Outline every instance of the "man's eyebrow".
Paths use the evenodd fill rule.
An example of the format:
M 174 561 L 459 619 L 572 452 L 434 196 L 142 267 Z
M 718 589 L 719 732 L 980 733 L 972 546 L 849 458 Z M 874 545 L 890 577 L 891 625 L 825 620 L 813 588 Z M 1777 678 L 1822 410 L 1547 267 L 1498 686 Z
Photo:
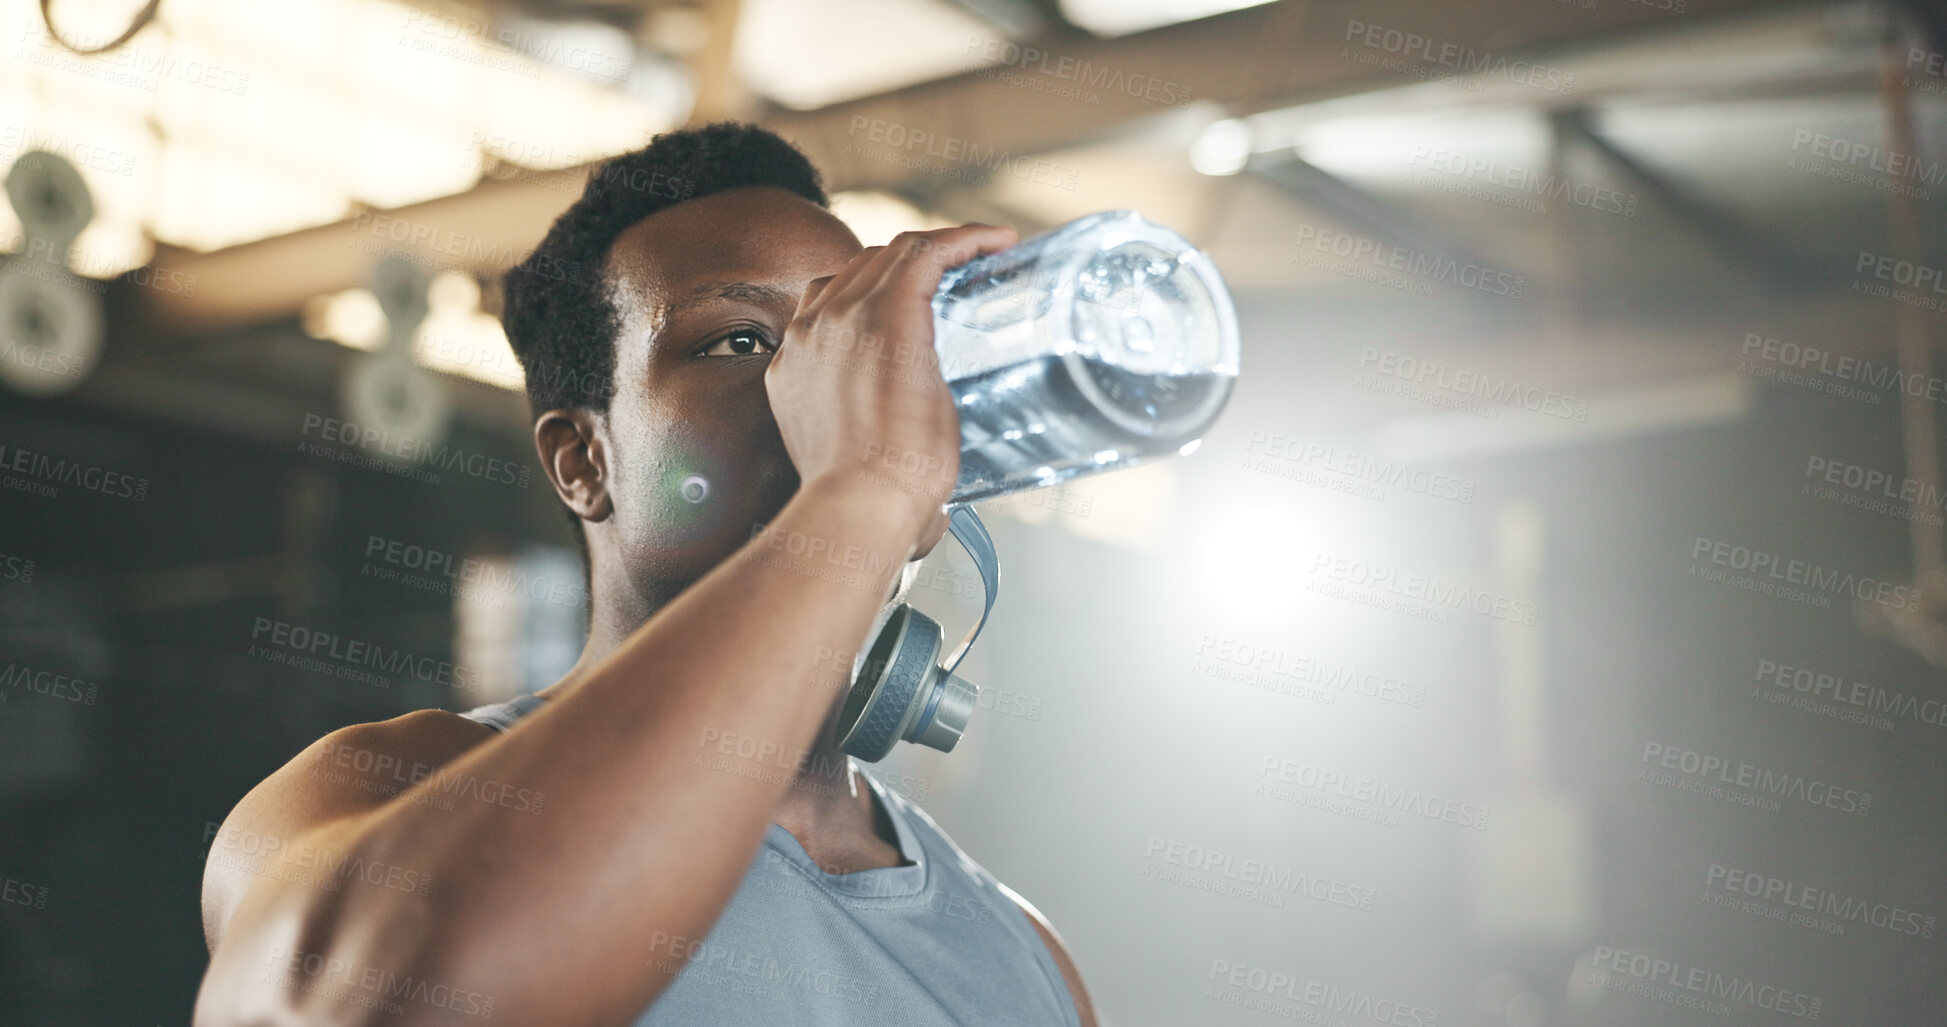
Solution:
M 667 324 L 693 307 L 711 299 L 744 300 L 776 305 L 787 305 L 795 310 L 798 297 L 782 290 L 748 281 L 715 281 L 703 283 L 686 293 L 667 308 L 663 323 Z

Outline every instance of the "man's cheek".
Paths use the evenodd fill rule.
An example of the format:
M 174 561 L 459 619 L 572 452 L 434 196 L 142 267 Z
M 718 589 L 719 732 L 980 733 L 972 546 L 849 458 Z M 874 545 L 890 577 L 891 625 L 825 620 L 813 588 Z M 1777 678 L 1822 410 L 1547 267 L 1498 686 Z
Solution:
M 763 380 L 766 361 L 702 357 L 684 368 L 661 368 L 650 374 L 619 372 L 606 427 L 611 444 L 608 458 L 617 465 L 612 490 L 620 536 L 634 553 L 625 557 L 630 566 L 650 565 L 657 574 L 676 578 L 699 577 L 749 541 L 756 525 L 770 522 L 799 488 L 800 481 L 775 421 Z M 716 366 L 703 365 L 710 358 L 722 361 Z
M 739 404 L 724 404 L 712 416 L 695 418 L 674 431 L 644 440 L 642 465 L 626 476 L 639 507 L 624 518 L 638 547 L 660 550 L 656 558 L 671 564 L 670 571 L 700 576 L 748 541 L 757 526 L 773 519 L 799 487 L 798 477 L 768 412 L 743 410 L 744 420 L 738 421 Z

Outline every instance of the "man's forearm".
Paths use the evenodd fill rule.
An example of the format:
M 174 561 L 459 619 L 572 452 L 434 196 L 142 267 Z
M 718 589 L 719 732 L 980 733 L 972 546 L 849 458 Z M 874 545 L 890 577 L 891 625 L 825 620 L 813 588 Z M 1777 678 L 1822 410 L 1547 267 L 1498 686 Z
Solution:
M 369 815 L 320 831 L 322 844 L 375 862 L 414 868 L 436 881 L 426 896 L 358 885 L 327 896 L 288 886 L 247 897 L 212 959 L 212 985 L 226 988 L 259 982 L 267 951 L 330 949 L 326 957 L 494 997 L 497 1021 L 627 1024 L 671 978 L 647 969 L 653 964 L 681 964 L 684 945 L 707 934 L 743 877 L 775 809 L 851 668 L 851 660 L 918 534 L 913 501 L 862 486 L 808 485 L 753 539 L 648 620 L 599 666 L 511 732 L 478 746 L 438 771 L 439 778 L 503 781 L 548 796 L 544 814 L 534 817 L 482 802 L 450 809 L 411 800 L 437 783 L 429 779 Z

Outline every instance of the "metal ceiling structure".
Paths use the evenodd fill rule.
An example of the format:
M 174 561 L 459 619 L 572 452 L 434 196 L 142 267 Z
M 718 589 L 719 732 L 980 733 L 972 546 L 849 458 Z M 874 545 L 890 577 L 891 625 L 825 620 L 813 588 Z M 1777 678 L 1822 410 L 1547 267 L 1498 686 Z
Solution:
M 1414 250 L 1488 263 L 1533 282 L 1541 297 L 1507 321 L 1454 337 L 1449 344 L 1591 391 L 1721 373 L 1736 364 L 1736 350 L 1717 341 L 1783 319 L 1845 351 L 1891 356 L 1892 315 L 1846 302 L 1854 253 L 1888 249 L 1882 194 L 1780 166 L 1794 134 L 1828 130 L 1860 140 L 1879 139 L 1878 69 L 1889 7 L 1771 0 L 1697 0 L 1678 15 L 1644 4 L 1580 6 L 1497 0 L 1459 10 L 1400 0 L 1284 1 L 1106 40 L 1080 33 L 1042 4 L 1042 35 L 996 65 L 806 112 L 763 104 L 735 88 L 727 42 L 739 5 L 728 1 L 689 11 L 712 27 L 689 54 L 700 90 L 694 121 L 729 115 L 755 118 L 801 144 L 824 171 L 829 188 L 891 192 L 943 217 L 1011 222 L 1028 232 L 1106 206 L 1135 206 L 1180 226 L 1214 254 L 1242 296 L 1331 293 L 1344 279 L 1300 266 L 1291 240 L 1326 224 Z M 294 315 L 312 297 L 362 285 L 388 247 L 472 272 L 487 282 L 534 244 L 578 190 L 586 169 L 520 172 L 452 196 L 204 254 L 164 249 L 143 281 L 196 283 L 194 289 L 124 288 L 107 359 L 76 400 L 269 439 L 286 434 L 291 396 L 322 396 L 354 353 L 298 332 Z M 1412 184 L 1405 153 L 1373 156 L 1397 140 L 1458 139 L 1473 159 L 1596 184 L 1641 200 L 1625 220 L 1558 203 L 1543 217 L 1506 216 L 1509 208 Z M 901 166 L 896 146 L 863 145 L 880 125 L 1059 164 L 1086 187 L 1054 190 L 1010 176 Z M 1215 177 L 1193 171 L 1184 151 L 1222 118 L 1254 124 L 1257 141 L 1240 174 Z M 485 431 L 524 435 L 524 401 L 504 390 L 455 379 L 458 416 Z M 1653 332 L 1616 312 L 1684 308 L 1696 322 Z M 1495 118 L 1525 126 L 1540 150 L 1493 149 Z M 1536 89 L 1507 68 L 1547 68 L 1573 78 L 1573 88 Z M 1401 38 L 1459 63 L 1394 60 Z M 1947 129 L 1929 95 L 1917 114 L 1923 138 Z M 1087 88 L 1087 102 L 1035 92 L 1050 81 Z M 1336 124 L 1354 145 L 1306 142 Z
M 1409 31 L 1453 48 L 1509 60 L 1595 48 L 1642 34 L 1679 34 L 1740 13 L 1805 6 L 1780 0 L 1698 0 L 1679 19 L 1646 4 L 1608 5 L 1596 10 L 1512 0 L 1437 8 L 1407 0 L 1379 0 L 1353 5 L 1313 0 L 1285 1 L 1114 39 L 1097 40 L 1064 30 L 1022 45 L 1099 82 L 1158 78 L 1192 100 L 1233 117 L 1397 87 L 1407 80 L 1395 72 L 1342 57 L 1348 21 Z M 1117 88 L 1093 89 L 1094 103 L 1037 103 L 1024 111 L 1024 89 L 996 75 L 975 71 L 809 112 L 755 109 L 714 99 L 710 83 L 721 81 L 721 56 L 706 54 L 697 75 L 706 85 L 699 97 L 698 120 L 743 111 L 806 148 L 833 189 L 881 189 L 948 204 L 936 179 L 846 148 L 855 125 L 881 122 L 922 127 L 939 138 L 976 141 L 985 150 L 1032 156 L 1112 137 L 1163 111 L 1155 99 Z M 151 324 L 166 330 L 204 331 L 287 315 L 312 296 L 361 284 L 375 259 L 343 245 L 353 228 L 342 223 L 208 254 L 159 252 L 157 267 L 204 282 L 195 295 L 151 296 Z M 538 240 L 586 170 L 542 174 L 388 212 L 435 235 L 480 234 L 488 252 L 529 248 Z M 1530 104 L 1571 106 L 1581 99 L 1531 91 Z M 1032 74 L 1049 62 L 1015 60 Z

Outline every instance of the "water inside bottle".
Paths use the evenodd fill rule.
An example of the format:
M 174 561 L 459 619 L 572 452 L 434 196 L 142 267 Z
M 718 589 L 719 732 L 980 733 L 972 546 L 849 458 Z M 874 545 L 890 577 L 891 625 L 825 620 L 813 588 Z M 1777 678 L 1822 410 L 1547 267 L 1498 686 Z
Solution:
M 1144 240 L 1129 240 L 1089 256 L 1080 266 L 1047 260 L 1009 266 L 969 265 L 943 288 L 935 327 L 944 373 L 959 409 L 962 438 L 960 475 L 952 502 L 971 502 L 1170 455 L 1202 433 L 1222 408 L 1235 381 L 1235 367 L 1211 369 L 1215 358 L 1193 363 L 1215 341 L 1219 319 L 1216 303 L 1195 272 L 1172 254 Z
M 1171 455 L 1202 432 L 1212 412 L 1228 395 L 1235 376 L 1208 373 L 1147 375 L 1133 374 L 1102 361 L 1068 353 L 1046 355 L 948 383 L 959 408 L 962 442 L 960 472 L 952 503 L 973 502 L 1023 489 L 1053 484 L 1086 472 L 1131 466 L 1151 458 Z

